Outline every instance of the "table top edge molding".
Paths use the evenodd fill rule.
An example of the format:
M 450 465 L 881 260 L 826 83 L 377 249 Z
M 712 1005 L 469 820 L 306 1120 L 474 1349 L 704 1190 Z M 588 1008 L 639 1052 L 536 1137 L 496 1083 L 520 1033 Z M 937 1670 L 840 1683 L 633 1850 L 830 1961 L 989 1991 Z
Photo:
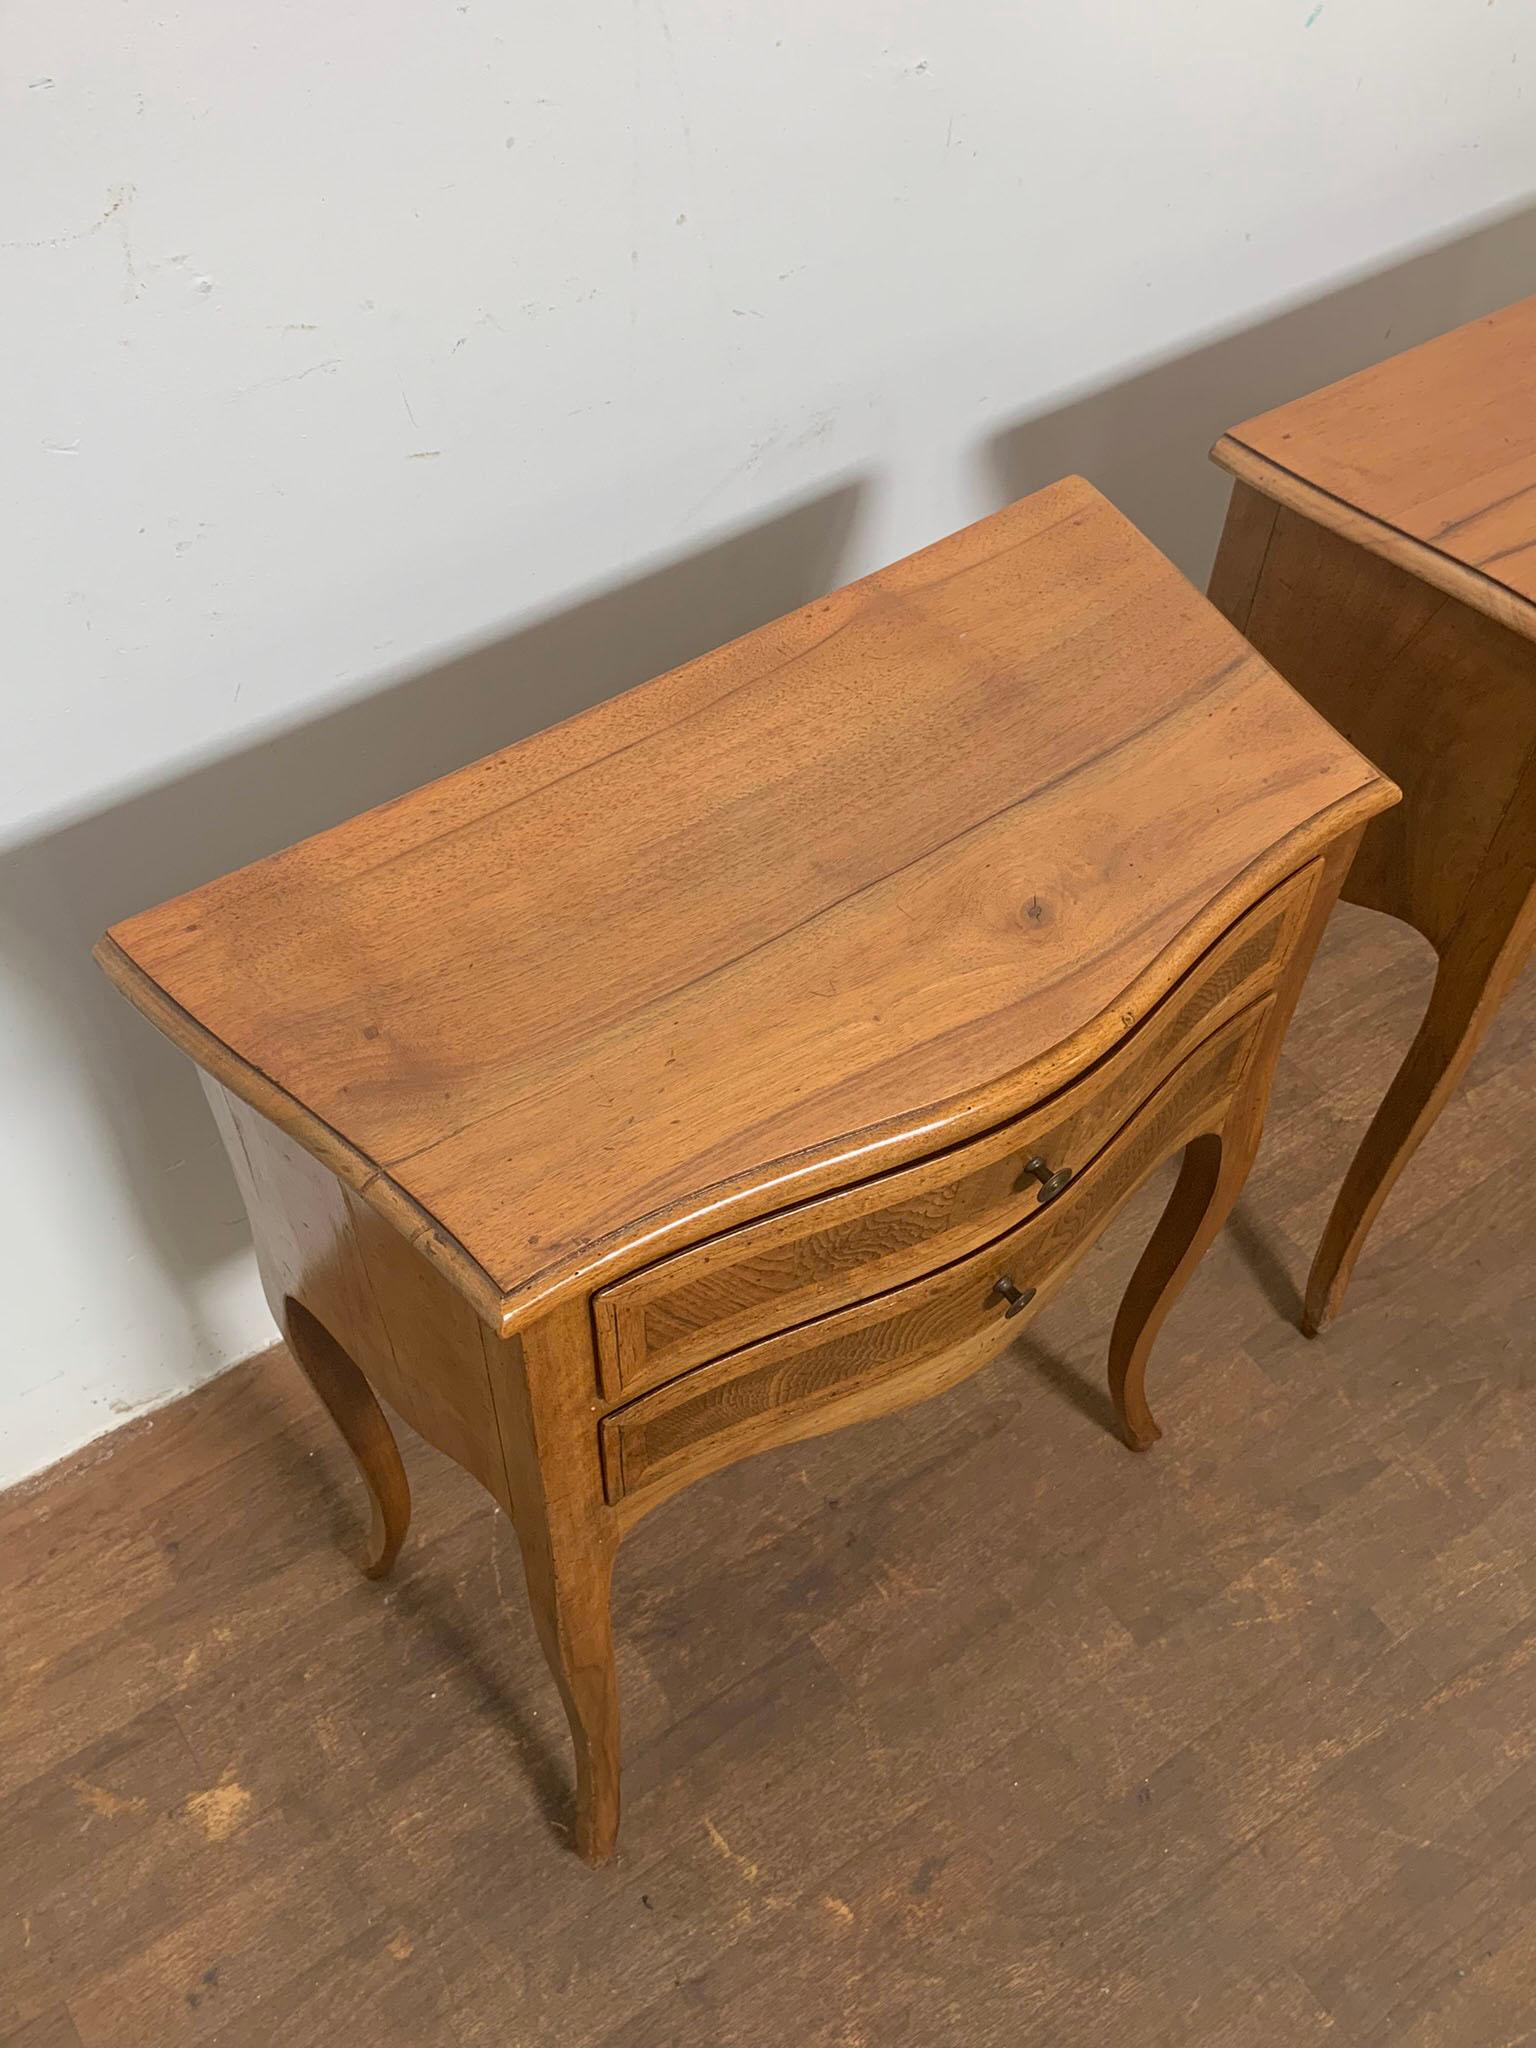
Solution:
M 1211 461 L 1263 496 L 1372 553 L 1529 640 L 1536 641 L 1536 606 L 1495 578 L 1329 492 L 1252 448 L 1232 432 L 1220 436 L 1211 450 Z

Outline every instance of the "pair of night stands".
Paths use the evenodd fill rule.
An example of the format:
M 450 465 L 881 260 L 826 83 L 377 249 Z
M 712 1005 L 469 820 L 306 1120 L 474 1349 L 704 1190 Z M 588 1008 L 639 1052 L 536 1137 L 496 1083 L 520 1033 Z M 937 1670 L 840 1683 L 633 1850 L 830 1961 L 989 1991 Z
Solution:
M 1109 1385 L 1128 1442 L 1157 1436 L 1143 1388 L 1150 1344 L 1244 1184 L 1290 1011 L 1338 891 L 1417 924 L 1442 960 L 1428 1018 L 1344 1181 L 1307 1294 L 1314 1328 L 1333 1314 L 1371 1221 L 1532 944 L 1536 846 L 1536 299 L 1235 431 L 1215 451 L 1238 480 L 1208 604 L 1088 484 L 1072 479 L 557 728 L 113 929 L 99 957 L 126 994 L 199 1064 L 245 1197 L 273 1315 L 355 1455 L 375 1510 L 370 1571 L 387 1570 L 406 1530 L 410 1495 L 379 1397 L 482 1482 L 515 1524 L 538 1628 L 568 1712 L 577 1763 L 577 1845 L 594 1862 L 611 1852 L 618 1820 L 619 1736 L 609 1585 L 619 1538 L 674 1490 L 742 1456 L 933 1396 L 1006 1347 L 1160 1162 L 1181 1151 L 1178 1181 L 1130 1282 L 1110 1338 Z

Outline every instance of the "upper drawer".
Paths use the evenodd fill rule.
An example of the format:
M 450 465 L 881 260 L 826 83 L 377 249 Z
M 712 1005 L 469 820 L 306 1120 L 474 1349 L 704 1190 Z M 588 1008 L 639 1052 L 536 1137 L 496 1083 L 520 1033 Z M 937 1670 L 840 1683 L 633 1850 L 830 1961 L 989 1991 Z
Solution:
M 775 1213 L 670 1256 L 594 1294 L 593 1306 L 603 1391 L 611 1399 L 633 1393 L 771 1333 L 897 1285 L 966 1254 L 1028 1218 L 1046 1196 L 1033 1162 L 1052 1174 L 1069 1177 L 1081 1169 L 1193 1046 L 1269 987 L 1308 910 L 1321 865 L 1315 862 L 1277 887 L 1227 929 L 1140 1026 L 1076 1082 L 1033 1111 L 991 1132 L 908 1166 Z

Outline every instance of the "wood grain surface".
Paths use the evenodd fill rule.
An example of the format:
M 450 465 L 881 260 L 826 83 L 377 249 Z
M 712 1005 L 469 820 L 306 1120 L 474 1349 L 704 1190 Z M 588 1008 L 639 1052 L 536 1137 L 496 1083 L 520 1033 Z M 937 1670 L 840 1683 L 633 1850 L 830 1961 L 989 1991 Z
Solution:
M 724 1225 L 985 1129 L 1083 1071 L 1148 1010 L 1239 908 L 1394 795 L 1090 486 L 1070 479 L 669 676 L 310 841 L 115 927 L 100 957 L 128 994 L 220 1080 L 330 1165 L 505 1331 L 599 1280 Z
M 413 1531 L 391 1579 L 372 1585 L 353 1569 L 360 1500 L 348 1453 L 288 1357 L 275 1353 L 108 1439 L 51 1480 L 0 1502 L 0 2041 L 51 2048 L 937 2048 L 1506 2048 L 1529 2037 L 1536 1996 L 1536 1404 L 1529 1337 L 1536 1318 L 1536 976 L 1517 986 L 1378 1227 L 1337 1345 L 1309 1345 L 1293 1325 L 1308 1259 L 1347 1157 L 1418 1023 L 1434 960 L 1407 928 L 1346 903 L 1331 924 L 1284 1050 L 1265 1144 L 1233 1225 L 1200 1266 L 1155 1358 L 1160 1447 L 1136 1461 L 1110 1435 L 1101 1370 L 1111 1322 L 1173 1170 L 1163 1168 L 1015 1346 L 940 1400 L 735 1465 L 641 1522 L 621 1551 L 615 1633 L 625 1700 L 627 1825 L 615 1864 L 595 1876 L 566 1851 L 565 1716 L 520 1589 L 517 1536 L 477 1483 L 404 1431 Z
M 1536 297 L 1532 297 L 1230 429 L 1216 450 L 1217 460 L 1260 489 L 1366 546 L 1383 547 L 1385 536 L 1369 537 L 1362 520 L 1388 530 L 1420 552 L 1397 557 L 1479 609 L 1487 610 L 1530 638 L 1536 638 Z M 1422 558 L 1428 552 L 1459 573 L 1448 585 Z M 1302 498 L 1285 489 L 1287 476 L 1305 488 Z

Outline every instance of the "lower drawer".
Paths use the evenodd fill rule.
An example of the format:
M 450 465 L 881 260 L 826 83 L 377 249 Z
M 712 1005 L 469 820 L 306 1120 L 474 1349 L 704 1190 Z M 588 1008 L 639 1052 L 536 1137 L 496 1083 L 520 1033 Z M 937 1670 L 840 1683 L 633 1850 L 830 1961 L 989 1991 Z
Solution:
M 1197 1133 L 1217 1127 L 1240 1080 L 1270 1002 L 1267 997 L 1219 1029 L 1179 1066 L 1077 1180 L 1043 1213 L 936 1273 L 701 1366 L 605 1417 L 600 1424 L 605 1486 L 610 1502 L 651 1489 L 666 1490 L 746 1454 L 911 1402 L 952 1383 L 1005 1345 L 1068 1272 L 1119 1207 L 1162 1159 Z

